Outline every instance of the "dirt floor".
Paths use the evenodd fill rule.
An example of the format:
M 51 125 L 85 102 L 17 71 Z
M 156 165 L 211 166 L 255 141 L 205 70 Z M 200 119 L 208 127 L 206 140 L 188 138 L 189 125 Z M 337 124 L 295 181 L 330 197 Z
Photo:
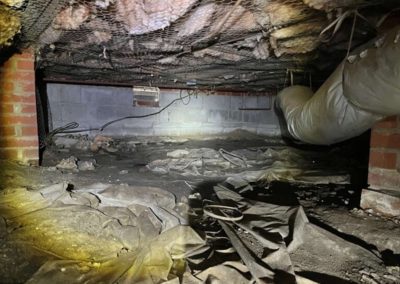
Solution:
M 386 218 L 358 208 L 361 190 L 365 183 L 366 163 L 360 152 L 354 151 L 351 144 L 339 147 L 311 149 L 301 146 L 288 146 L 280 140 L 247 135 L 198 140 L 157 138 L 111 139 L 100 137 L 94 140 L 87 138 L 57 138 L 55 145 L 49 145 L 43 155 L 42 167 L 26 166 L 2 161 L 0 175 L 3 199 L 16 188 L 26 188 L 29 192 L 60 183 L 66 184 L 69 192 L 98 183 L 116 185 L 158 187 L 174 194 L 178 203 L 195 207 L 191 201 L 196 193 L 203 199 L 212 199 L 212 188 L 230 178 L 242 178 L 249 182 L 251 189 L 242 193 L 246 198 L 256 200 L 257 196 L 266 196 L 271 204 L 282 206 L 302 205 L 309 221 L 303 228 L 305 232 L 301 245 L 289 253 L 295 274 L 319 283 L 400 283 L 400 219 Z M 0 283 L 21 283 L 30 279 L 46 261 L 59 259 L 58 255 L 15 235 L 22 226 L 9 225 L 10 216 L 0 210 L 3 216 L 0 220 Z M 239 235 L 248 246 L 254 246 L 253 253 L 262 257 L 266 251 L 244 231 L 237 229 Z M 203 263 L 195 269 L 204 271 L 210 266 L 220 263 L 226 254 L 222 254 Z M 191 225 L 199 233 L 212 223 L 202 224 L 191 221 Z M 290 283 L 277 277 L 275 283 Z

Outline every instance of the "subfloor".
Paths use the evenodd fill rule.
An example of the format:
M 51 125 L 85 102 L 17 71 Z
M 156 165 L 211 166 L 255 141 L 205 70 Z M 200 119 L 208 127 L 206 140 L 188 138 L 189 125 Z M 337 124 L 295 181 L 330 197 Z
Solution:
M 91 139 L 83 136 L 58 138 L 45 150 L 41 167 L 29 167 L 7 162 L 1 163 L 0 236 L 0 283 L 62 283 L 66 281 L 77 283 L 161 283 L 168 279 L 171 283 L 255 283 L 365 283 L 400 283 L 400 221 L 395 218 L 385 218 L 358 208 L 361 190 L 365 182 L 366 162 L 362 152 L 349 144 L 333 148 L 314 148 L 285 145 L 282 140 L 244 134 L 206 139 L 137 138 L 119 140 L 101 136 Z M 173 232 L 174 222 L 183 227 L 190 225 L 194 232 L 179 233 L 190 237 L 190 241 L 179 243 L 189 249 L 181 257 L 188 262 L 182 266 L 177 265 L 178 258 L 169 244 L 173 239 L 163 245 L 170 248 L 164 256 L 173 259 L 156 278 L 154 270 L 147 269 L 142 275 L 151 275 L 152 279 L 139 278 L 132 270 L 133 265 L 122 272 L 110 272 L 109 262 L 126 257 L 131 261 L 142 254 L 131 254 L 139 249 L 149 258 L 146 249 L 150 250 L 155 242 L 136 243 L 130 235 L 120 237 L 121 247 L 110 236 L 121 228 L 126 229 L 125 219 L 113 215 L 111 220 L 101 218 L 110 217 L 106 208 L 129 208 L 135 219 L 129 228 L 161 223 L 155 237 L 150 229 L 148 238 L 158 240 L 157 236 L 168 236 L 165 232 Z M 125 200 L 131 198 L 130 191 L 142 191 L 141 199 L 149 192 L 153 192 L 158 205 L 178 217 L 169 223 L 161 218 L 150 199 L 146 201 L 153 214 L 146 222 L 140 223 L 138 209 Z M 58 233 L 48 230 L 51 218 L 65 225 Z M 106 277 L 89 280 L 92 275 L 103 275 L 102 267 L 109 269 Z M 105 224 L 116 220 L 117 224 L 111 230 Z M 95 222 L 88 217 L 100 212 Z M 55 198 L 51 197 L 57 192 L 66 193 Z M 41 206 L 41 197 L 50 203 Z M 166 204 L 171 196 L 173 205 Z M 102 222 L 101 229 L 93 227 Z M 229 207 L 228 214 L 221 206 Z M 140 208 L 148 206 L 141 201 Z M 75 220 L 69 223 L 62 218 Z

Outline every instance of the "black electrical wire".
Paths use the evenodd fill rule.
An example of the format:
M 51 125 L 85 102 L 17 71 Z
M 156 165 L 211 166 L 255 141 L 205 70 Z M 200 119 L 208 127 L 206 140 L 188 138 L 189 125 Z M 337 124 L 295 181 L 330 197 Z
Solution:
M 67 134 L 68 134 L 91 131 L 102 131 L 107 127 L 117 122 L 128 119 L 137 119 L 144 118 L 152 116 L 159 114 L 168 108 L 176 102 L 178 101 L 182 101 L 182 103 L 184 99 L 189 98 L 187 105 L 190 101 L 190 97 L 197 92 L 195 91 L 191 92 L 187 92 L 189 93 L 187 95 L 182 97 L 181 92 L 179 98 L 173 100 L 167 105 L 158 111 L 156 112 L 144 115 L 135 116 L 135 115 L 131 116 L 127 116 L 110 121 L 100 127 L 96 128 L 80 129 L 75 129 L 79 127 L 79 124 L 75 122 L 70 123 L 62 127 L 58 128 L 54 130 L 47 135 L 51 138 L 55 135 L 60 133 Z

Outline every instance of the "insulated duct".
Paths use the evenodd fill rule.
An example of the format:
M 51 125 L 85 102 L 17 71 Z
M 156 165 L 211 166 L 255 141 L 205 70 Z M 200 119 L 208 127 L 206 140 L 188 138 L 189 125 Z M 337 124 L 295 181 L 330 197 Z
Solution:
M 340 142 L 359 135 L 372 127 L 374 123 L 387 116 L 400 115 L 400 25 L 376 39 L 351 55 L 341 63 L 331 76 L 327 80 L 314 95 L 310 88 L 302 86 L 294 86 L 283 89 L 278 95 L 277 103 L 284 115 L 289 133 L 296 139 L 312 144 L 328 145 Z

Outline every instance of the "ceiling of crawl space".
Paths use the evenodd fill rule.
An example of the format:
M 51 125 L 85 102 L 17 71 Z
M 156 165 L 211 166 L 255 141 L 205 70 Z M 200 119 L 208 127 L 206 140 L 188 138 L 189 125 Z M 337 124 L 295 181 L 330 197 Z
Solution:
M 193 87 L 253 91 L 276 90 L 292 82 L 316 86 L 322 83 L 339 62 L 345 57 L 349 44 L 354 48 L 374 37 L 378 32 L 380 23 L 400 5 L 399 1 L 367 0 L 151 0 L 0 0 L 0 13 L 9 13 L 20 18 L 21 30 L 13 39 L 13 45 L 18 48 L 34 46 L 37 56 L 37 67 L 47 80 L 118 83 L 130 85 L 147 85 L 165 87 Z M 8 26 L 13 21 L 7 20 Z

